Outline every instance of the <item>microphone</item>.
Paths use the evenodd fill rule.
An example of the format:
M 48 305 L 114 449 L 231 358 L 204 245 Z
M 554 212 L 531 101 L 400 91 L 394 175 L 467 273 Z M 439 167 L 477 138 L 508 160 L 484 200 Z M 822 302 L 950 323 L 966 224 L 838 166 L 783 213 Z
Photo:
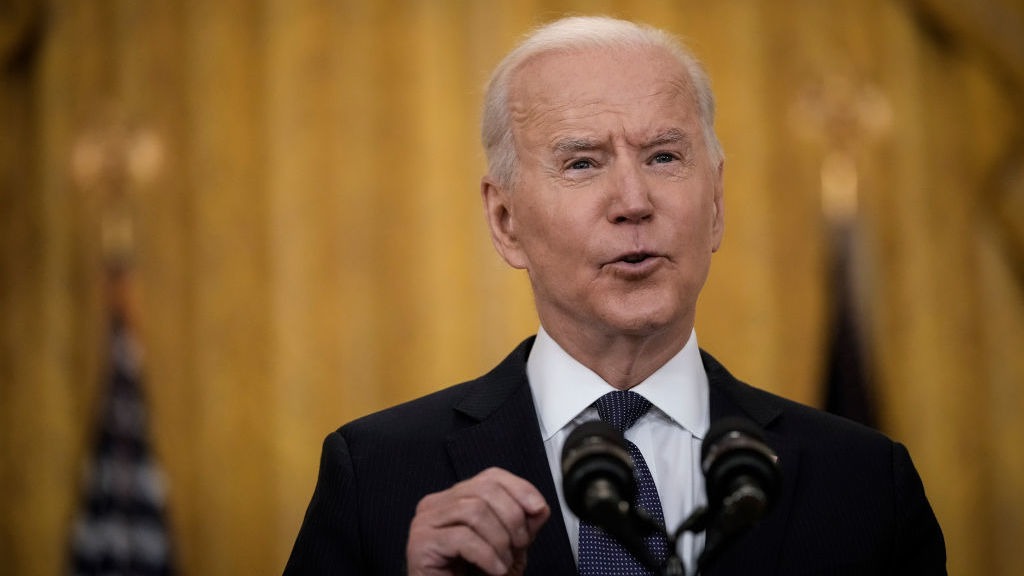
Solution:
M 731 417 L 713 422 L 702 444 L 701 458 L 708 499 L 708 518 L 710 522 L 705 549 L 698 563 L 702 569 L 720 553 L 726 543 L 749 529 L 765 515 L 775 502 L 781 485 L 781 474 L 777 455 L 764 442 L 762 433 L 755 423 L 743 418 Z
M 563 493 L 570 510 L 581 519 L 602 529 L 618 541 L 644 565 L 656 572 L 659 564 L 650 556 L 643 539 L 646 535 L 664 529 L 641 509 L 635 506 L 636 487 L 632 459 L 627 450 L 623 433 L 601 419 L 583 423 L 571 432 L 564 445 L 562 453 Z

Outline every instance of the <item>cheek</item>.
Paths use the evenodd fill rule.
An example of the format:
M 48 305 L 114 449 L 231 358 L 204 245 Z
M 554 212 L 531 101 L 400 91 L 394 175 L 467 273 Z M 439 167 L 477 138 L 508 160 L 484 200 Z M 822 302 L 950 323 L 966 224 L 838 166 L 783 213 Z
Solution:
M 580 239 L 567 233 L 565 228 L 549 221 L 543 222 L 534 222 L 523 235 L 523 245 L 529 259 L 535 267 L 551 268 L 568 265 L 574 254 L 580 253 L 582 249 Z
M 580 234 L 580 230 L 585 228 L 581 211 L 578 206 L 565 206 L 560 203 L 561 198 L 549 197 L 537 202 L 525 205 L 519 213 L 520 217 L 518 224 L 522 230 L 521 237 L 525 240 L 537 245 L 542 249 L 547 246 L 552 248 L 569 244 L 578 244 L 583 239 Z
M 685 208 L 686 211 L 682 221 L 689 223 L 687 227 L 687 233 L 693 243 L 704 246 L 713 247 L 716 243 L 715 237 L 717 214 L 718 210 L 712 194 L 708 193 L 697 199 Z
M 558 254 L 560 240 L 557 234 L 558 227 L 556 222 L 547 211 L 530 208 L 519 211 L 519 220 L 516 227 L 518 238 L 524 252 L 532 267 L 542 266 Z

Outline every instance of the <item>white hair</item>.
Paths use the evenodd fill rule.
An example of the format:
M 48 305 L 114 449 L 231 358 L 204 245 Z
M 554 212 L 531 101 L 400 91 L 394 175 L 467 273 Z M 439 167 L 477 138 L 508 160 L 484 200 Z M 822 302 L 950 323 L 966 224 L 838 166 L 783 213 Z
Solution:
M 510 84 L 517 70 L 529 60 L 539 55 L 554 52 L 567 52 L 588 48 L 662 48 L 676 59 L 687 76 L 697 108 L 705 142 L 713 164 L 718 164 L 724 156 L 714 129 L 715 102 L 708 77 L 698 59 L 677 39 L 665 31 L 642 24 L 601 16 L 586 17 L 567 17 L 544 25 L 534 30 L 499 63 L 492 75 L 485 93 L 481 129 L 482 141 L 488 161 L 488 173 L 501 187 L 512 188 L 517 168 L 517 157 L 511 123 L 509 105 Z

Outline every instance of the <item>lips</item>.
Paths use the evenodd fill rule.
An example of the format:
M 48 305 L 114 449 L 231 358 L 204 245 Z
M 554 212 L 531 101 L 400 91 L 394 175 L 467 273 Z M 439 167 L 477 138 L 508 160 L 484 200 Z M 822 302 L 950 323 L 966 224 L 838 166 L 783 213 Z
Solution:
M 604 271 L 612 275 L 612 277 L 632 282 L 645 280 L 662 268 L 667 259 L 661 254 L 657 254 L 653 252 L 627 252 L 604 264 Z
M 640 280 L 648 277 L 662 267 L 666 260 L 662 254 L 640 250 L 623 253 L 605 263 L 604 269 L 616 277 L 628 280 Z
M 615 260 L 619 262 L 624 262 L 630 264 L 636 264 L 642 262 L 648 258 L 656 256 L 653 254 L 642 252 L 636 252 L 623 255 L 619 259 Z

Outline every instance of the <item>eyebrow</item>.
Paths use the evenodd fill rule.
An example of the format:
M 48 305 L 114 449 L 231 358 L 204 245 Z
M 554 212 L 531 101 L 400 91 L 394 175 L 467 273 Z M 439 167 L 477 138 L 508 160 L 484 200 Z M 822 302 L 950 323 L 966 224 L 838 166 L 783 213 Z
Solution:
M 553 151 L 558 154 L 569 153 L 574 153 L 584 151 L 589 151 L 598 149 L 602 147 L 601 143 L 593 139 L 569 137 L 557 140 L 553 146 Z
M 556 154 L 574 153 L 598 150 L 604 147 L 603 143 L 597 139 L 574 137 L 568 137 L 557 140 L 551 147 Z M 688 143 L 691 136 L 676 128 L 672 128 L 659 133 L 643 144 L 641 148 L 645 150 L 681 142 Z
M 689 135 L 678 129 L 672 128 L 658 134 L 649 141 L 642 145 L 643 150 L 681 142 L 688 143 L 690 139 Z

